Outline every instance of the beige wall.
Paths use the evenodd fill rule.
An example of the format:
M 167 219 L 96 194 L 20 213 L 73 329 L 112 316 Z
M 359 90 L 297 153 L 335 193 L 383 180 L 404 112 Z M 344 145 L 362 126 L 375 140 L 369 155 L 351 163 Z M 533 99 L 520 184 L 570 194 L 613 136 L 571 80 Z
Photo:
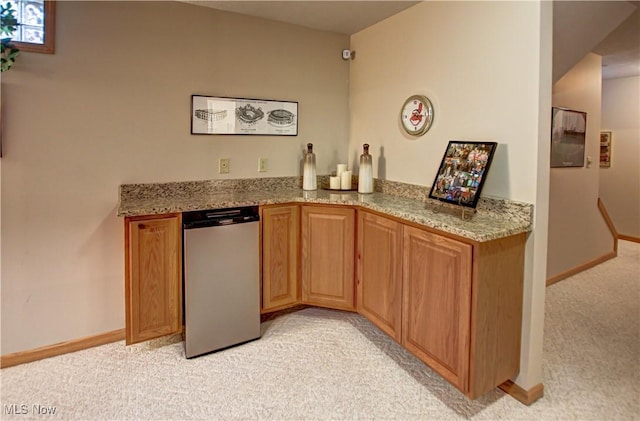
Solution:
M 351 112 L 350 159 L 354 164 L 364 142 L 370 143 L 374 161 L 374 174 L 386 179 L 431 186 L 448 140 L 490 140 L 500 142 L 483 191 L 487 195 L 533 202 L 535 180 L 525 168 L 535 165 L 530 158 L 537 150 L 536 142 L 526 141 L 537 132 L 537 101 L 533 100 L 538 94 L 536 85 L 524 85 L 538 75 L 538 56 L 524 51 L 523 42 L 537 46 L 538 37 L 523 32 L 533 30 L 536 23 L 525 11 L 533 11 L 537 6 L 535 2 L 523 5 L 512 2 L 425 2 L 352 36 L 352 48 L 358 53 L 351 65 Z M 399 121 L 400 108 L 408 96 L 422 93 L 430 98 L 435 108 L 435 119 L 432 127 L 424 136 L 415 138 L 403 133 Z M 380 148 L 384 148 L 385 166 L 383 175 L 377 161 L 380 156 Z
M 2 355 L 121 328 L 124 324 L 123 253 L 123 220 L 115 216 L 120 183 L 216 179 L 218 157 L 231 158 L 231 178 L 298 175 L 303 144 L 315 143 L 319 173 L 327 173 L 337 162 L 346 160 L 348 129 L 348 63 L 341 59 L 341 51 L 349 46 L 349 37 L 172 2 L 57 2 L 56 55 L 22 54 L 13 70 L 2 75 L 4 154 L 1 170 L 2 261 Z M 299 101 L 299 135 L 295 137 L 221 136 L 190 136 L 190 94 L 204 94 Z M 257 157 L 269 158 L 269 173 L 257 173 Z
M 352 36 L 351 48 L 356 51 L 356 58 L 351 64 L 349 157 L 353 167 L 364 142 L 371 144 L 375 176 L 430 187 L 448 140 L 494 140 L 500 143 L 482 194 L 534 203 L 536 208 L 535 228 L 527 243 L 521 369 L 517 384 L 528 389 L 541 381 L 547 219 L 548 141 L 551 99 L 551 5 L 541 2 L 423 2 Z M 412 94 L 426 94 L 434 104 L 435 118 L 432 128 L 422 137 L 412 138 L 404 134 L 399 123 L 399 113 L 404 100 Z
M 560 168 L 551 168 L 550 190 L 548 257 L 547 276 L 551 277 L 559 274 L 605 255 L 613 249 L 613 239 L 597 207 L 599 187 L 599 135 L 601 124 L 601 56 L 590 53 L 557 82 L 553 85 L 553 106 L 587 112 L 585 161 L 590 158 L 593 162 L 582 167 Z
M 612 220 L 619 234 L 640 238 L 640 77 L 627 77 L 623 78 L 604 80 L 602 86 L 602 119 L 601 126 L 602 130 L 611 131 L 613 140 L 611 168 L 600 168 L 600 195 Z

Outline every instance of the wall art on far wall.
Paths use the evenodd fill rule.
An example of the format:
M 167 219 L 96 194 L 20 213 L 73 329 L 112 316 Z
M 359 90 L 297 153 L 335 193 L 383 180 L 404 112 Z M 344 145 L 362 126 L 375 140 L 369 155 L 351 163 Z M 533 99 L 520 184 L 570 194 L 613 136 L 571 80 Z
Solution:
M 235 98 L 192 95 L 191 100 L 191 134 L 232 135 L 261 135 L 294 136 L 298 135 L 298 102 L 291 102 L 256 99 Z
M 600 147 L 599 160 L 601 168 L 609 168 L 611 165 L 611 158 L 612 136 L 612 131 L 601 131 L 600 136 Z
M 550 159 L 552 168 L 563 167 L 584 167 L 586 124 L 587 113 L 553 106 L 552 111 L 551 155 Z
M 497 142 L 449 141 L 448 145 L 429 194 L 430 198 L 454 204 L 475 208 L 476 206 L 497 146 Z

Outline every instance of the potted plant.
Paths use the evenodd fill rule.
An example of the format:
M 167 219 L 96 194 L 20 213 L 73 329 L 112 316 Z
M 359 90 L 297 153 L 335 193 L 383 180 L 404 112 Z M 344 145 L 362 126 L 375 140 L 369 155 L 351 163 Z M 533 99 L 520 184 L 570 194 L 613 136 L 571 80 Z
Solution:
M 6 3 L 4 6 L 0 4 L 0 36 L 2 37 L 1 41 L 0 60 L 0 71 L 3 72 L 9 70 L 13 65 L 17 56 L 21 53 L 11 42 L 11 36 L 16 30 L 19 24 L 14 14 L 15 11 L 11 3 Z

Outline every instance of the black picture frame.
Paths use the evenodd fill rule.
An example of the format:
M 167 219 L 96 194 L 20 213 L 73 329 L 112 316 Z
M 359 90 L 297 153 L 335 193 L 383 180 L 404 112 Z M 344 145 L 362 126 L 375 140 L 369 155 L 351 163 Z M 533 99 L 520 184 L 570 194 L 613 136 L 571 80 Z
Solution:
M 273 100 L 191 95 L 191 134 L 198 135 L 253 135 L 276 136 L 298 136 L 298 102 Z
M 599 158 L 600 168 L 611 168 L 612 144 L 612 131 L 600 131 L 600 154 Z M 0 147 L 1 145 L 1 137 L 0 139 Z M 1 155 L 1 149 L 0 151 L 0 157 Z
M 584 167 L 587 116 L 586 112 L 578 111 L 560 107 L 552 107 L 552 118 L 551 141 L 550 164 L 550 168 L 575 167 Z
M 476 207 L 496 149 L 498 142 L 450 140 L 446 149 L 430 191 L 429 198 L 449 203 L 472 208 Z

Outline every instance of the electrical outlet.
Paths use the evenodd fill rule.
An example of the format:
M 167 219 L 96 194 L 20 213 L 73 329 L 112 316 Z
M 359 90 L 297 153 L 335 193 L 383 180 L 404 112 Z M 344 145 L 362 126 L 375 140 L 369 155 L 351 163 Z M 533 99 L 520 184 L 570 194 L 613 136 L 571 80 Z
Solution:
M 228 158 L 220 158 L 219 161 L 219 173 L 221 174 L 225 174 L 230 172 L 230 159 Z
M 259 158 L 258 163 L 258 171 L 261 172 L 267 172 L 268 170 L 268 159 L 266 158 Z

